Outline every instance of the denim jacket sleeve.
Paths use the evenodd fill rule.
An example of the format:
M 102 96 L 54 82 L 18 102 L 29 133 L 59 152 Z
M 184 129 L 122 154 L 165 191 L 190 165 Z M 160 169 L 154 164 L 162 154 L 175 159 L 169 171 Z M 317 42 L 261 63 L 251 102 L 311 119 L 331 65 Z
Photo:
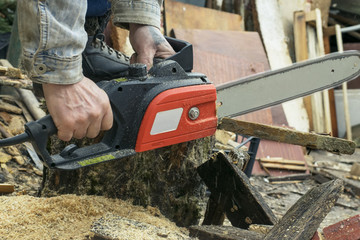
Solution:
M 18 5 L 19 35 L 21 42 L 23 54 L 22 65 L 29 76 L 34 82 L 41 83 L 68 84 L 72 84 L 79 81 L 83 78 L 82 69 L 82 61 L 81 54 L 85 47 L 87 40 L 87 35 L 84 28 L 85 15 L 88 1 L 84 0 L 18 0 Z
M 111 0 L 113 19 L 113 23 L 117 26 L 128 28 L 128 23 L 134 23 L 154 26 L 155 27 L 160 28 L 160 11 L 163 0 Z

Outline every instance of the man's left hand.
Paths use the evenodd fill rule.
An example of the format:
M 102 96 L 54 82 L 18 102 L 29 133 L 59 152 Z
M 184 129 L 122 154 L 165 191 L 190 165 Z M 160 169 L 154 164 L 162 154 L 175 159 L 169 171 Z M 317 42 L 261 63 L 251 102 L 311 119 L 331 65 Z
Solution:
M 176 53 L 161 33 L 159 29 L 153 26 L 137 24 L 130 24 L 130 42 L 135 52 L 132 56 L 130 62 L 133 63 L 141 63 L 146 64 L 148 69 L 152 68 L 154 58 L 168 58 Z

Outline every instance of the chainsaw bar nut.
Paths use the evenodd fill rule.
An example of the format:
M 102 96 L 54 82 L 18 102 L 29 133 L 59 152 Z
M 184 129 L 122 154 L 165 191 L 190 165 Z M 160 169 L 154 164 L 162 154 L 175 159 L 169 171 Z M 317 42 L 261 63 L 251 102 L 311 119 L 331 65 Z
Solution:
M 200 113 L 199 109 L 196 107 L 192 107 L 189 111 L 188 115 L 191 120 L 195 120 L 199 117 Z

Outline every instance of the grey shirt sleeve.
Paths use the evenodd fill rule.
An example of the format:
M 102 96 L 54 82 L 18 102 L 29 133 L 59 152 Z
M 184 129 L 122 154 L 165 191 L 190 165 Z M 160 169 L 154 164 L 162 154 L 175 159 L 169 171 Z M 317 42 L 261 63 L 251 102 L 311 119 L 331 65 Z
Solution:
M 22 47 L 23 56 L 22 59 L 22 65 L 28 75 L 34 82 L 41 83 L 68 84 L 72 84 L 78 82 L 83 78 L 82 69 L 82 61 L 81 54 L 85 47 L 87 40 L 87 35 L 84 29 L 85 16 L 87 5 L 87 0 L 18 0 L 18 7 L 19 35 Z

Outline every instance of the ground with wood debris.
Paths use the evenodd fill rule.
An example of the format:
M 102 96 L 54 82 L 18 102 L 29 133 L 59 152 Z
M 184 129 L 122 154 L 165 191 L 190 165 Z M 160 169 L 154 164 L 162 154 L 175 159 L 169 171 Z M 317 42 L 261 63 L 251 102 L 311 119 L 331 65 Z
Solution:
M 111 239 L 191 239 L 187 230 L 179 227 L 161 215 L 158 209 L 149 207 L 146 209 L 123 201 L 97 196 L 85 196 L 65 195 L 49 198 L 37 198 L 36 195 L 41 184 L 42 176 L 41 166 L 31 155 L 31 145 L 19 145 L 0 149 L 0 192 L 7 195 L 0 196 L 0 220 L 2 224 L 0 231 L 0 239 L 91 239 L 95 236 L 109 237 Z M 346 179 L 346 175 L 352 171 L 352 166 L 360 163 L 360 152 L 358 149 L 355 154 L 350 156 L 341 156 L 319 151 L 312 151 L 307 165 L 312 167 L 314 171 L 327 177 L 337 176 L 346 180 L 345 191 L 320 226 L 319 231 L 329 225 L 358 214 L 360 203 L 358 196 L 359 184 L 357 180 Z M 290 182 L 284 181 L 280 184 L 269 183 L 267 177 L 255 176 L 250 179 L 251 184 L 257 189 L 278 219 L 282 217 L 290 207 L 308 191 L 322 182 L 317 178 L 308 178 L 304 181 Z M 24 123 L 32 120 L 28 110 L 14 93 L 0 96 L 0 129 L 2 137 L 10 137 L 24 131 Z M 233 134 L 224 137 L 223 145 L 227 143 L 231 149 L 236 145 Z M 200 205 L 205 210 L 207 200 L 203 200 Z M 3 93 L 11 93 L 3 89 Z M 217 148 L 224 147 L 217 144 Z
M 156 208 L 145 209 L 123 201 L 96 196 L 83 196 L 67 195 L 50 198 L 38 198 L 24 194 L 36 195 L 36 189 L 40 186 L 41 178 L 32 171 L 17 171 L 20 167 L 16 161 L 12 160 L 6 163 L 13 176 L 13 181 L 16 187 L 13 194 L 0 196 L 0 220 L 2 224 L 0 231 L 0 239 L 48 239 L 52 238 L 61 239 L 90 239 L 95 233 L 114 238 L 122 236 L 120 239 L 135 239 L 140 236 L 144 239 L 190 239 L 187 230 L 180 228 L 162 216 Z M 270 184 L 264 176 L 255 176 L 250 179 L 251 184 L 257 189 L 277 217 L 281 218 L 292 205 L 311 188 L 319 184 L 313 179 L 295 183 Z M 355 197 L 348 193 L 344 193 L 322 223 L 320 229 L 359 213 L 360 199 Z M 355 156 L 341 157 L 323 152 L 315 152 L 311 155 L 319 161 L 324 162 L 326 158 L 329 161 L 341 159 L 343 165 L 357 161 L 360 151 L 356 150 Z M 201 205 L 205 209 L 206 201 Z M 229 221 L 224 223 L 228 225 Z
M 107 236 L 124 239 L 190 239 L 186 229 L 180 228 L 161 215 L 157 209 L 149 207 L 147 209 L 116 199 L 109 199 L 99 196 L 86 196 L 65 195 L 61 196 L 48 198 L 39 198 L 28 196 L 0 196 L 0 220 L 1 224 L 0 233 L 0 239 L 76 239 L 89 239 L 97 233 Z

